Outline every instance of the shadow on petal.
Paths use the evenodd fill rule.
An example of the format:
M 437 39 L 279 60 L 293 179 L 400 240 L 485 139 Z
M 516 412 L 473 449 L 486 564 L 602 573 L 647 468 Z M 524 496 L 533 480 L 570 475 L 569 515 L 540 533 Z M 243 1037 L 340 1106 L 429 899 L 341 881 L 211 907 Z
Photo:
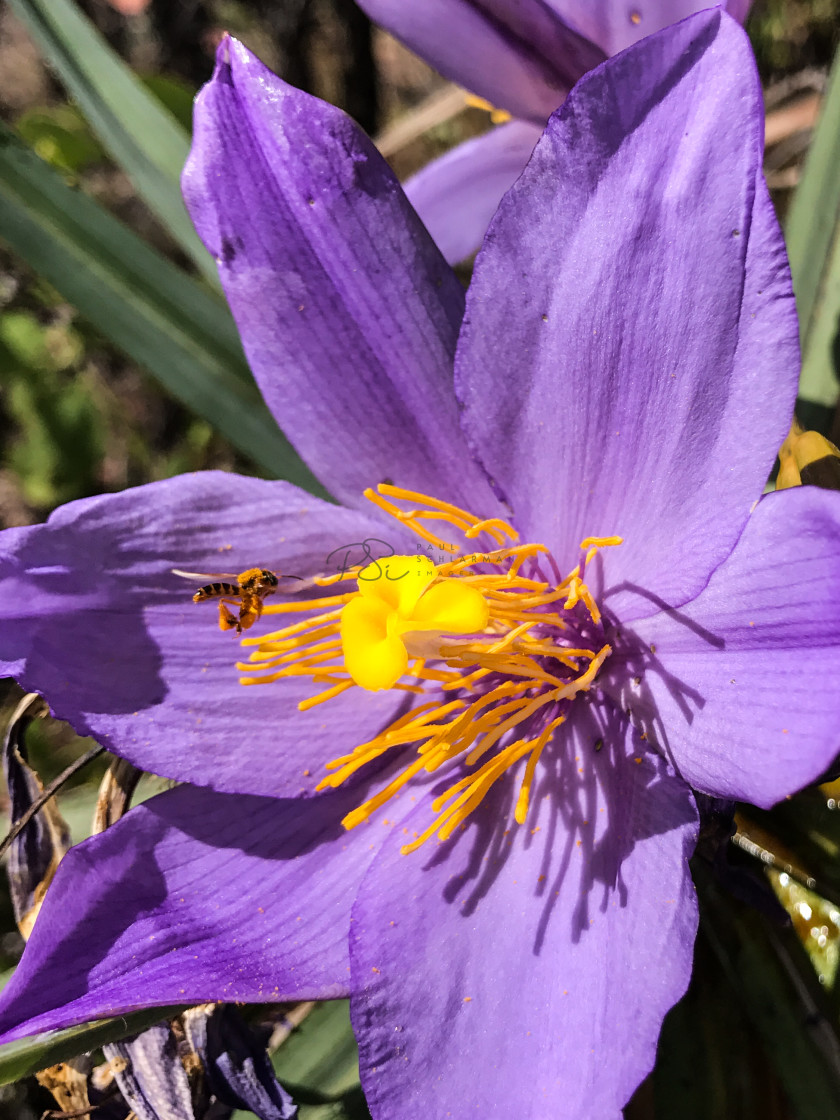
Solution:
M 229 794 L 183 785 L 132 809 L 118 824 L 70 851 L 60 865 L 19 968 L 3 993 L 0 1029 L 19 1036 L 147 1006 L 216 1001 L 257 1002 L 301 998 L 335 998 L 347 995 L 347 934 L 350 910 L 359 880 L 388 833 L 370 824 L 347 834 L 340 821 L 371 789 L 341 789 L 311 802 Z
M 639 842 L 688 827 L 692 835 L 684 851 L 687 858 L 693 849 L 697 810 L 689 788 L 614 703 L 594 698 L 576 702 L 571 716 L 543 754 L 527 820 L 522 826 L 514 820 L 514 807 L 525 765 L 510 771 L 485 798 L 481 806 L 448 841 L 438 846 L 423 867 L 427 871 L 449 864 L 453 870 L 441 893 L 446 904 L 457 906 L 464 919 L 472 917 L 503 875 L 508 861 L 527 851 L 534 866 L 523 886 L 544 902 L 532 932 L 532 952 L 539 957 L 549 936 L 557 934 L 578 943 L 592 923 L 595 909 L 603 915 L 609 907 L 633 905 L 632 893 L 621 870 Z M 572 925 L 561 933 L 551 930 L 556 913 Z M 431 792 L 437 796 L 451 783 L 451 777 Z M 576 891 L 576 900 L 571 902 L 568 891 Z

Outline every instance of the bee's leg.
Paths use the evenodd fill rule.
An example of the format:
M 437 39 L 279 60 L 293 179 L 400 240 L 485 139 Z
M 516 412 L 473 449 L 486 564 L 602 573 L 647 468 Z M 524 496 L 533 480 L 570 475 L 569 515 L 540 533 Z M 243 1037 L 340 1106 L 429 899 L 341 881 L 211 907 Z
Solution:
M 258 598 L 247 602 L 243 602 L 240 608 L 239 615 L 239 625 L 242 630 L 247 630 L 260 618 L 262 611 L 262 603 Z
M 242 631 L 238 617 L 228 608 L 240 606 L 236 600 L 226 599 L 222 599 L 219 603 L 219 626 L 222 631 L 227 631 L 235 628 L 238 633 Z

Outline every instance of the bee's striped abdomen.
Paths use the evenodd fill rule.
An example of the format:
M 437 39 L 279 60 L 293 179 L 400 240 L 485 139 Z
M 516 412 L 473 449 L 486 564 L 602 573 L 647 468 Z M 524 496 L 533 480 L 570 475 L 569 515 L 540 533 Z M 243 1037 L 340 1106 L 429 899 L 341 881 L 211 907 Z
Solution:
M 216 582 L 202 587 L 192 596 L 195 603 L 225 596 L 237 596 L 241 593 L 238 585 L 225 582 Z

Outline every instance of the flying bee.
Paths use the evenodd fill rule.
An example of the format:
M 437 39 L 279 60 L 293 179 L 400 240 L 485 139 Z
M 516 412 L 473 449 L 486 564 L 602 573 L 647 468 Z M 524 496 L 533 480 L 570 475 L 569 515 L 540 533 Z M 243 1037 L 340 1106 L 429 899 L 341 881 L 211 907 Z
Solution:
M 224 631 L 234 629 L 239 634 L 250 627 L 261 617 L 264 599 L 278 589 L 278 574 L 268 569 L 252 568 L 235 575 L 220 572 L 220 578 L 235 580 L 235 582 L 213 582 L 199 588 L 192 598 L 195 603 L 219 599 L 219 628 Z

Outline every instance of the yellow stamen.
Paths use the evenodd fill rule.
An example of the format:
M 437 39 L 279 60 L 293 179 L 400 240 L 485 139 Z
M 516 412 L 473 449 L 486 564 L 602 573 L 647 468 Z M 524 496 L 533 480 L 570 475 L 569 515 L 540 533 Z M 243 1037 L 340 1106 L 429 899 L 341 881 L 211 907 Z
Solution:
M 564 604 L 564 609 L 569 610 L 581 600 L 587 608 L 593 621 L 596 625 L 600 620 L 600 611 L 593 599 L 587 587 L 579 577 L 575 576 L 572 580 L 569 590 L 568 597 Z
M 465 94 L 465 102 L 468 107 L 476 108 L 488 112 L 492 123 L 496 125 L 509 122 L 513 117 L 509 111 L 497 108 L 488 101 L 475 95 L 469 94 Z
M 466 511 L 450 503 L 444 502 L 413 491 L 409 491 L 387 484 L 380 484 L 376 490 L 368 489 L 363 493 L 372 503 L 407 526 L 428 542 L 445 551 L 456 552 L 457 548 L 424 528 L 423 520 L 444 520 L 463 533 L 482 525 L 492 526 L 487 530 L 500 546 L 506 537 L 512 541 L 518 540 L 518 534 L 505 522 L 495 519 L 483 522 Z M 404 510 L 387 501 L 390 497 L 428 507 Z
M 537 764 L 544 748 L 552 734 L 565 721 L 565 716 L 560 716 L 548 724 L 536 739 L 527 764 L 525 774 L 518 795 L 515 816 L 516 822 L 523 825 L 526 819 L 529 806 L 530 792 Z
M 416 775 L 456 763 L 463 774 L 433 803 L 434 819 L 423 833 L 401 850 L 413 851 L 435 834 L 443 841 L 466 820 L 502 776 L 525 759 L 524 772 L 516 800 L 515 820 L 525 822 L 540 756 L 565 720 L 573 698 L 589 689 L 612 648 L 603 639 L 600 611 L 584 580 L 586 566 L 600 549 L 622 543 L 620 537 L 588 537 L 579 545 L 585 558 L 556 586 L 544 577 L 546 546 L 519 542 L 515 530 L 501 519 L 480 519 L 452 504 L 385 484 L 365 495 L 418 537 L 451 556 L 437 565 L 424 555 L 392 555 L 338 576 L 315 579 L 316 586 L 355 582 L 353 589 L 315 599 L 270 604 L 264 613 L 308 613 L 308 617 L 262 637 L 245 639 L 251 658 L 238 666 L 247 685 L 306 677 L 320 690 L 298 705 L 303 712 L 358 686 L 370 690 L 391 689 L 428 696 L 430 688 L 440 697 L 423 701 L 370 740 L 330 763 L 318 789 L 335 788 L 381 756 L 413 746 L 414 756 L 386 786 L 343 818 L 345 827 L 353 828 L 390 800 Z M 462 553 L 436 531 L 443 526 L 466 542 L 488 540 L 489 549 Z
M 585 563 L 589 564 L 592 559 L 601 548 L 617 546 L 623 544 L 623 538 L 616 536 L 610 536 L 608 537 L 589 537 L 584 539 L 581 543 L 581 550 L 586 550 L 586 556 Z
M 311 697 L 299 703 L 298 707 L 300 711 L 307 711 L 325 701 L 333 698 L 339 695 L 353 686 L 353 681 L 345 681 L 336 684 L 313 697 Z
M 313 600 L 302 600 L 298 602 L 286 602 L 266 605 L 263 609 L 263 614 L 278 613 L 301 612 L 309 611 L 324 606 L 335 606 L 346 602 L 355 596 L 355 591 L 342 595 Z M 259 644 L 262 639 L 258 638 L 243 639 L 243 644 Z
M 494 107 L 491 102 L 474 94 L 466 93 L 464 97 L 464 102 L 468 107 L 475 108 L 488 112 L 492 111 Z

